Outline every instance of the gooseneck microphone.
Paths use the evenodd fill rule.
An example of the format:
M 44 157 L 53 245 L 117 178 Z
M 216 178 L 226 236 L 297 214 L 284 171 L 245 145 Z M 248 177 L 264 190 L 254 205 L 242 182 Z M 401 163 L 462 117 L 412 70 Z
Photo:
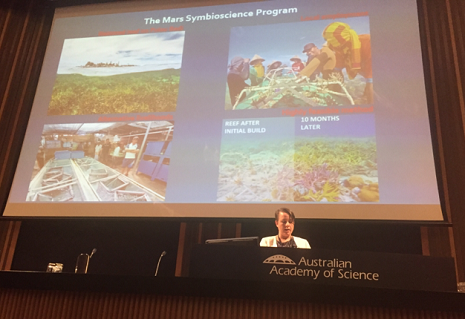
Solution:
M 75 273 L 82 273 L 86 274 L 87 272 L 88 267 L 90 259 L 96 252 L 97 250 L 98 249 L 94 248 L 91 253 L 90 255 L 86 253 L 83 253 L 78 256 L 75 269 Z
M 167 254 L 166 251 L 163 251 L 160 256 L 158 261 L 155 273 L 154 277 L 155 276 L 157 276 L 158 271 L 159 267 L 162 257 L 166 255 Z

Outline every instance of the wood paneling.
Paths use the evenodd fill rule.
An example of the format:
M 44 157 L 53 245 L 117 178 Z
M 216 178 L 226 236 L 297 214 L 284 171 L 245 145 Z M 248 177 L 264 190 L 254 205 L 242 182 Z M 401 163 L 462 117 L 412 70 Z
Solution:
M 83 292 L 0 289 L 0 318 L 16 319 L 49 319 L 60 318 L 75 319 L 82 318 L 89 319 L 93 318 L 104 319 L 153 318 L 161 319 L 165 318 L 174 319 L 213 319 L 217 318 L 226 319 L 280 319 L 284 318 L 303 319 L 323 319 L 327 318 L 352 319 L 377 319 L 400 318 L 410 319 L 425 318 L 447 319 L 452 318 L 458 319 L 465 318 L 465 313 L 446 311 L 428 311 L 413 309 L 402 309 L 375 307 L 359 307 L 347 305 L 340 305 L 305 303 L 280 301 L 232 299 L 180 296 L 172 296 Z
M 0 270 L 10 270 L 19 233 L 20 229 L 21 223 L 20 221 L 0 221 Z
M 33 100 L 50 28 L 53 11 L 37 4 L 38 1 L 28 0 L 4 1 L 0 7 L 0 64 L 1 68 L 0 81 L 0 209 L 3 210 L 13 178 L 28 120 Z
M 450 44 L 452 48 L 452 52 L 454 71 L 454 77 L 448 77 L 451 79 L 455 79 L 455 83 L 450 83 L 450 85 L 454 85 L 457 93 L 452 96 L 453 100 L 455 101 L 454 106 L 459 106 L 461 117 L 461 141 L 465 134 L 465 100 L 464 102 L 465 68 L 465 7 L 463 1 L 459 0 L 446 0 L 447 18 L 449 28 L 451 31 Z M 449 234 L 453 241 L 453 250 L 456 260 L 459 281 L 464 282 L 465 278 L 465 197 L 462 192 L 465 188 L 465 174 L 461 174 L 456 182 L 449 187 L 456 189 L 457 195 L 462 201 L 457 201 L 451 209 L 451 219 L 453 223 L 453 232 Z M 461 156 L 459 165 L 462 171 L 465 170 L 465 157 Z M 448 142 L 452 145 L 452 149 L 456 149 L 457 145 L 453 142 Z M 463 152 L 465 152 L 465 141 L 461 146 Z M 454 167 L 450 174 L 454 174 Z
M 420 30 L 424 46 L 423 54 L 426 79 L 425 83 L 430 109 L 432 129 L 437 145 L 436 153 L 438 161 L 438 172 L 443 179 L 439 183 L 443 193 L 443 205 L 447 217 L 453 228 L 449 230 L 431 227 L 427 232 L 430 254 L 434 256 L 446 255 L 455 257 L 456 261 L 459 281 L 465 281 L 465 213 L 465 197 L 462 192 L 465 187 L 465 110 L 463 92 L 465 61 L 464 35 L 465 25 L 465 7 L 463 1 L 451 0 L 420 0 L 419 4 L 420 20 Z

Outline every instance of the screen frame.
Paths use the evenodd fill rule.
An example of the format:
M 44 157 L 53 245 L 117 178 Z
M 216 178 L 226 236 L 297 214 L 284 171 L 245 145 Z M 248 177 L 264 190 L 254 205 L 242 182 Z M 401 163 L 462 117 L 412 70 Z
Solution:
M 450 218 L 444 203 L 444 193 L 441 181 L 443 182 L 441 166 L 439 162 L 437 153 L 439 152 L 437 144 L 438 142 L 436 130 L 438 129 L 432 125 L 434 117 L 431 115 L 430 98 L 427 91 L 427 102 L 430 125 L 430 129 L 433 151 L 435 170 L 436 168 L 436 177 L 440 204 L 443 220 L 431 221 L 426 221 L 418 220 L 412 221 L 421 224 L 446 224 L 450 223 Z M 75 15 L 79 14 L 79 10 L 74 10 L 77 9 L 87 10 L 88 5 L 74 7 L 71 3 L 65 5 L 63 2 L 59 2 L 55 7 L 61 10 L 65 10 L 66 14 Z M 193 5 L 187 2 L 180 6 L 173 6 L 167 5 L 161 7 L 147 2 L 146 5 L 158 9 L 211 6 L 211 3 Z M 423 55 L 423 70 L 425 73 L 425 87 L 427 84 L 427 64 L 425 59 Z M 375 221 L 384 222 L 413 222 L 409 220 L 390 220 L 378 219 Z M 422 54 L 425 55 L 423 39 L 420 33 L 420 40 L 422 48 Z M 53 216 L 53 218 L 71 218 L 80 217 L 75 216 L 65 217 L 67 216 Z M 132 3 L 123 3 L 123 8 L 131 7 Z M 226 1 L 222 4 L 239 3 L 236 1 Z M 40 216 L 24 216 L 24 218 L 40 218 Z M 90 6 L 100 6 L 93 1 L 92 0 Z M 103 216 L 103 218 L 121 218 L 118 216 L 107 217 Z M 324 218 L 316 218 L 310 217 L 307 219 L 313 219 L 324 220 Z M 231 217 L 215 217 L 219 219 L 225 218 L 228 219 Z M 349 219 L 355 221 L 364 220 L 366 219 Z M 193 217 L 201 219 L 210 217 Z M 99 218 L 92 216 L 86 216 L 89 218 Z M 153 216 L 153 218 L 164 218 L 166 217 L 161 217 Z M 173 217 L 176 218 L 186 218 L 182 216 Z M 337 221 L 339 219 L 336 218 L 331 220 Z M 116 9 L 118 12 L 124 9 Z M 11 217 L 16 218 L 13 216 L 2 216 L 5 217 Z M 132 218 L 129 216 L 125 216 L 124 218 Z M 16 216 L 19 218 L 23 218 L 23 216 Z M 138 9 L 133 11 L 140 11 L 139 7 Z M 418 16 L 420 22 L 421 16 Z M 98 10 L 95 14 L 99 14 Z M 41 216 L 47 218 L 47 216 Z

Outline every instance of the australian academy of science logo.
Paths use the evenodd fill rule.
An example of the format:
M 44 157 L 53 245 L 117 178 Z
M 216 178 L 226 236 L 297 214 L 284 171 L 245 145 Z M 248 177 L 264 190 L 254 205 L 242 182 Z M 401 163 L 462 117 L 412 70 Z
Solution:
M 296 265 L 296 264 L 293 260 L 286 256 L 282 255 L 275 255 L 270 257 L 269 257 L 262 262 L 265 263 L 270 264 L 291 265 Z
M 316 280 L 319 276 L 320 270 L 310 269 L 308 268 L 304 269 L 297 267 L 297 264 L 293 260 L 286 256 L 279 254 L 278 255 L 274 255 L 267 258 L 262 262 L 265 264 L 273 264 L 273 265 L 269 273 L 271 275 L 273 274 L 283 276 L 294 276 L 311 277 Z M 281 267 L 283 266 L 292 266 L 290 267 Z
M 331 278 L 335 277 L 335 272 L 337 271 L 338 278 L 345 278 L 347 269 L 352 268 L 352 263 L 349 261 L 340 260 L 336 258 L 334 259 L 307 259 L 303 256 L 298 263 L 284 255 L 279 254 L 268 257 L 262 263 L 272 265 L 269 275 L 288 276 L 305 277 L 309 277 L 314 280 L 318 279 L 320 275 L 322 275 L 327 278 Z M 353 271 L 349 270 L 351 276 Z

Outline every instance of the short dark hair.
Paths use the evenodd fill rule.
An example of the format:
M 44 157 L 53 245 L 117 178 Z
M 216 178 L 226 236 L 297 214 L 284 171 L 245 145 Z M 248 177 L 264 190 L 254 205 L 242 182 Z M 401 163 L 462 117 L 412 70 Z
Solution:
M 279 219 L 279 214 L 280 212 L 285 213 L 289 215 L 289 220 L 291 223 L 295 222 L 295 216 L 293 212 L 290 209 L 283 207 L 276 210 L 275 215 L 275 220 L 278 221 Z

